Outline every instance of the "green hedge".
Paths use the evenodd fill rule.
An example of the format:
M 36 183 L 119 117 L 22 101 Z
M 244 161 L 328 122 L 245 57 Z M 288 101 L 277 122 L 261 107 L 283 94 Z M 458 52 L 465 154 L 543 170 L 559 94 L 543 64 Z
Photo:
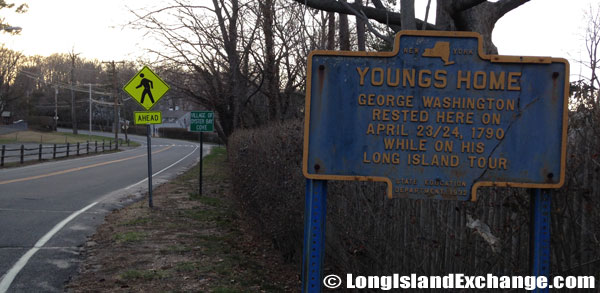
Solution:
M 199 141 L 199 132 L 191 132 L 186 129 L 180 128 L 159 128 L 158 132 L 160 137 L 167 138 L 186 140 L 193 141 Z M 203 135 L 203 141 L 213 143 L 222 144 L 221 140 L 219 139 L 217 134 L 212 132 L 204 132 Z

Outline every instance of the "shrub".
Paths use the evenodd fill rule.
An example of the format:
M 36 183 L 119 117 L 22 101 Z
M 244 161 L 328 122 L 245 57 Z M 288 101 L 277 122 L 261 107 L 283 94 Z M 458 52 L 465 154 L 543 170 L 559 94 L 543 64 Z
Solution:
M 147 135 L 147 128 L 146 126 L 134 125 L 130 125 L 127 130 L 128 135 L 129 134 L 140 135 Z
M 298 120 L 256 130 L 238 130 L 229 138 L 228 153 L 234 180 L 234 193 L 238 195 L 244 211 L 254 218 L 272 240 L 274 244 L 284 255 L 289 260 L 299 260 L 302 252 L 301 242 L 303 235 L 302 225 L 304 197 L 304 181 L 301 169 L 301 160 L 302 146 L 300 139 L 302 135 L 302 128 Z
M 527 262 L 521 261 L 528 253 L 528 197 L 524 189 L 488 188 L 478 190 L 479 199 L 476 203 L 468 202 L 398 199 L 386 199 L 385 184 L 372 182 L 331 181 L 328 183 L 325 267 L 333 273 L 349 272 L 357 274 L 370 275 L 397 273 L 405 274 L 416 273 L 431 275 L 441 275 L 454 272 L 476 275 L 490 272 L 499 275 L 528 274 Z M 303 138 L 303 121 L 296 120 L 257 129 L 235 131 L 229 139 L 228 152 L 232 170 L 234 194 L 238 195 L 243 210 L 253 218 L 257 225 L 272 241 L 288 261 L 300 264 L 302 252 L 305 181 L 301 169 Z M 480 220 L 500 242 L 493 245 L 487 242 L 473 229 L 466 227 L 475 220 Z
M 49 116 L 29 116 L 27 119 L 28 127 L 33 130 L 48 132 L 53 131 L 54 129 L 54 122 L 53 117 Z
M 186 129 L 180 128 L 170 128 L 164 127 L 159 129 L 159 136 L 164 138 L 168 138 L 186 140 L 195 141 L 199 141 L 199 132 L 191 132 Z M 217 134 L 212 132 L 203 132 L 203 142 L 207 142 L 221 144 L 221 140 L 219 139 Z

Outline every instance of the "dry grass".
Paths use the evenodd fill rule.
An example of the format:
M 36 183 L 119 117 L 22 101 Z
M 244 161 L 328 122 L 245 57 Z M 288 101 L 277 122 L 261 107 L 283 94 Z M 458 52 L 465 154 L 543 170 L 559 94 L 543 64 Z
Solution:
M 86 245 L 85 259 L 80 269 L 81 273 L 66 287 L 69 292 L 112 292 L 116 291 L 139 292 L 296 292 L 299 287 L 297 269 L 283 263 L 278 253 L 271 248 L 271 243 L 265 237 L 254 232 L 240 214 L 237 206 L 230 193 L 230 178 L 224 149 L 218 149 L 204 160 L 203 195 L 198 194 L 198 169 L 194 168 L 171 182 L 161 186 L 153 192 L 155 209 L 149 209 L 145 200 L 109 214 L 105 222 Z
M 109 140 L 110 138 L 98 136 L 78 135 L 74 135 L 70 133 L 50 132 L 41 132 L 28 130 L 26 131 L 22 131 L 1 135 L 0 136 L 0 143 L 34 143 L 55 144 L 73 143 L 91 141 L 96 141 Z

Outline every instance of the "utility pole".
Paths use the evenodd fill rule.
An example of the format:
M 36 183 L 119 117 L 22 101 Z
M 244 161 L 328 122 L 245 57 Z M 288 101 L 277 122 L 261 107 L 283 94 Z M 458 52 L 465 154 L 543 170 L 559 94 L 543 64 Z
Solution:
M 75 54 L 74 50 L 72 50 L 72 52 L 68 54 L 71 59 L 71 78 L 70 82 L 71 100 L 71 112 L 72 128 L 73 134 L 77 134 L 78 132 L 77 124 L 76 109 L 75 103 L 74 86 L 75 75 L 74 72 L 75 62 L 79 54 Z
M 58 115 L 57 98 L 58 92 L 58 88 L 59 87 L 55 86 L 55 98 L 54 96 L 55 104 L 55 114 L 53 118 L 54 120 L 54 131 L 57 131 L 57 125 Z
M 116 62 L 114 61 L 101 62 L 105 64 L 109 64 L 110 68 L 110 73 L 112 80 L 113 93 L 114 101 L 114 119 L 113 126 L 115 133 L 115 144 L 116 142 L 115 148 L 118 149 L 118 140 L 119 122 L 119 118 L 118 97 L 117 76 L 116 63 L 125 63 L 124 61 L 120 61 Z
M 92 130 L 92 85 L 90 82 L 89 87 L 89 135 L 91 138 Z
M 128 130 L 129 124 L 127 118 L 128 117 L 127 114 L 125 104 L 122 98 L 121 97 L 121 101 L 123 101 L 123 102 L 124 109 L 123 107 L 124 114 L 124 129 L 123 129 L 125 136 L 125 142 L 128 143 Z M 122 92 L 121 92 L 119 96 L 121 96 Z

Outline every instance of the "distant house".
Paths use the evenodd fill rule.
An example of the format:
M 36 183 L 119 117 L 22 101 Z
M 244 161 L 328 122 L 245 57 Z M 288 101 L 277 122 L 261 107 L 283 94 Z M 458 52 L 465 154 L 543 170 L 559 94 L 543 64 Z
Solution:
M 12 124 L 13 120 L 12 122 L 13 116 L 12 118 L 11 112 L 7 111 L 2 111 L 0 115 L 1 117 L 0 124 L 3 124 L 7 125 Z
M 155 125 L 155 129 L 164 128 L 179 128 L 188 129 L 190 122 L 190 111 L 178 110 L 166 110 L 162 112 L 162 124 Z

